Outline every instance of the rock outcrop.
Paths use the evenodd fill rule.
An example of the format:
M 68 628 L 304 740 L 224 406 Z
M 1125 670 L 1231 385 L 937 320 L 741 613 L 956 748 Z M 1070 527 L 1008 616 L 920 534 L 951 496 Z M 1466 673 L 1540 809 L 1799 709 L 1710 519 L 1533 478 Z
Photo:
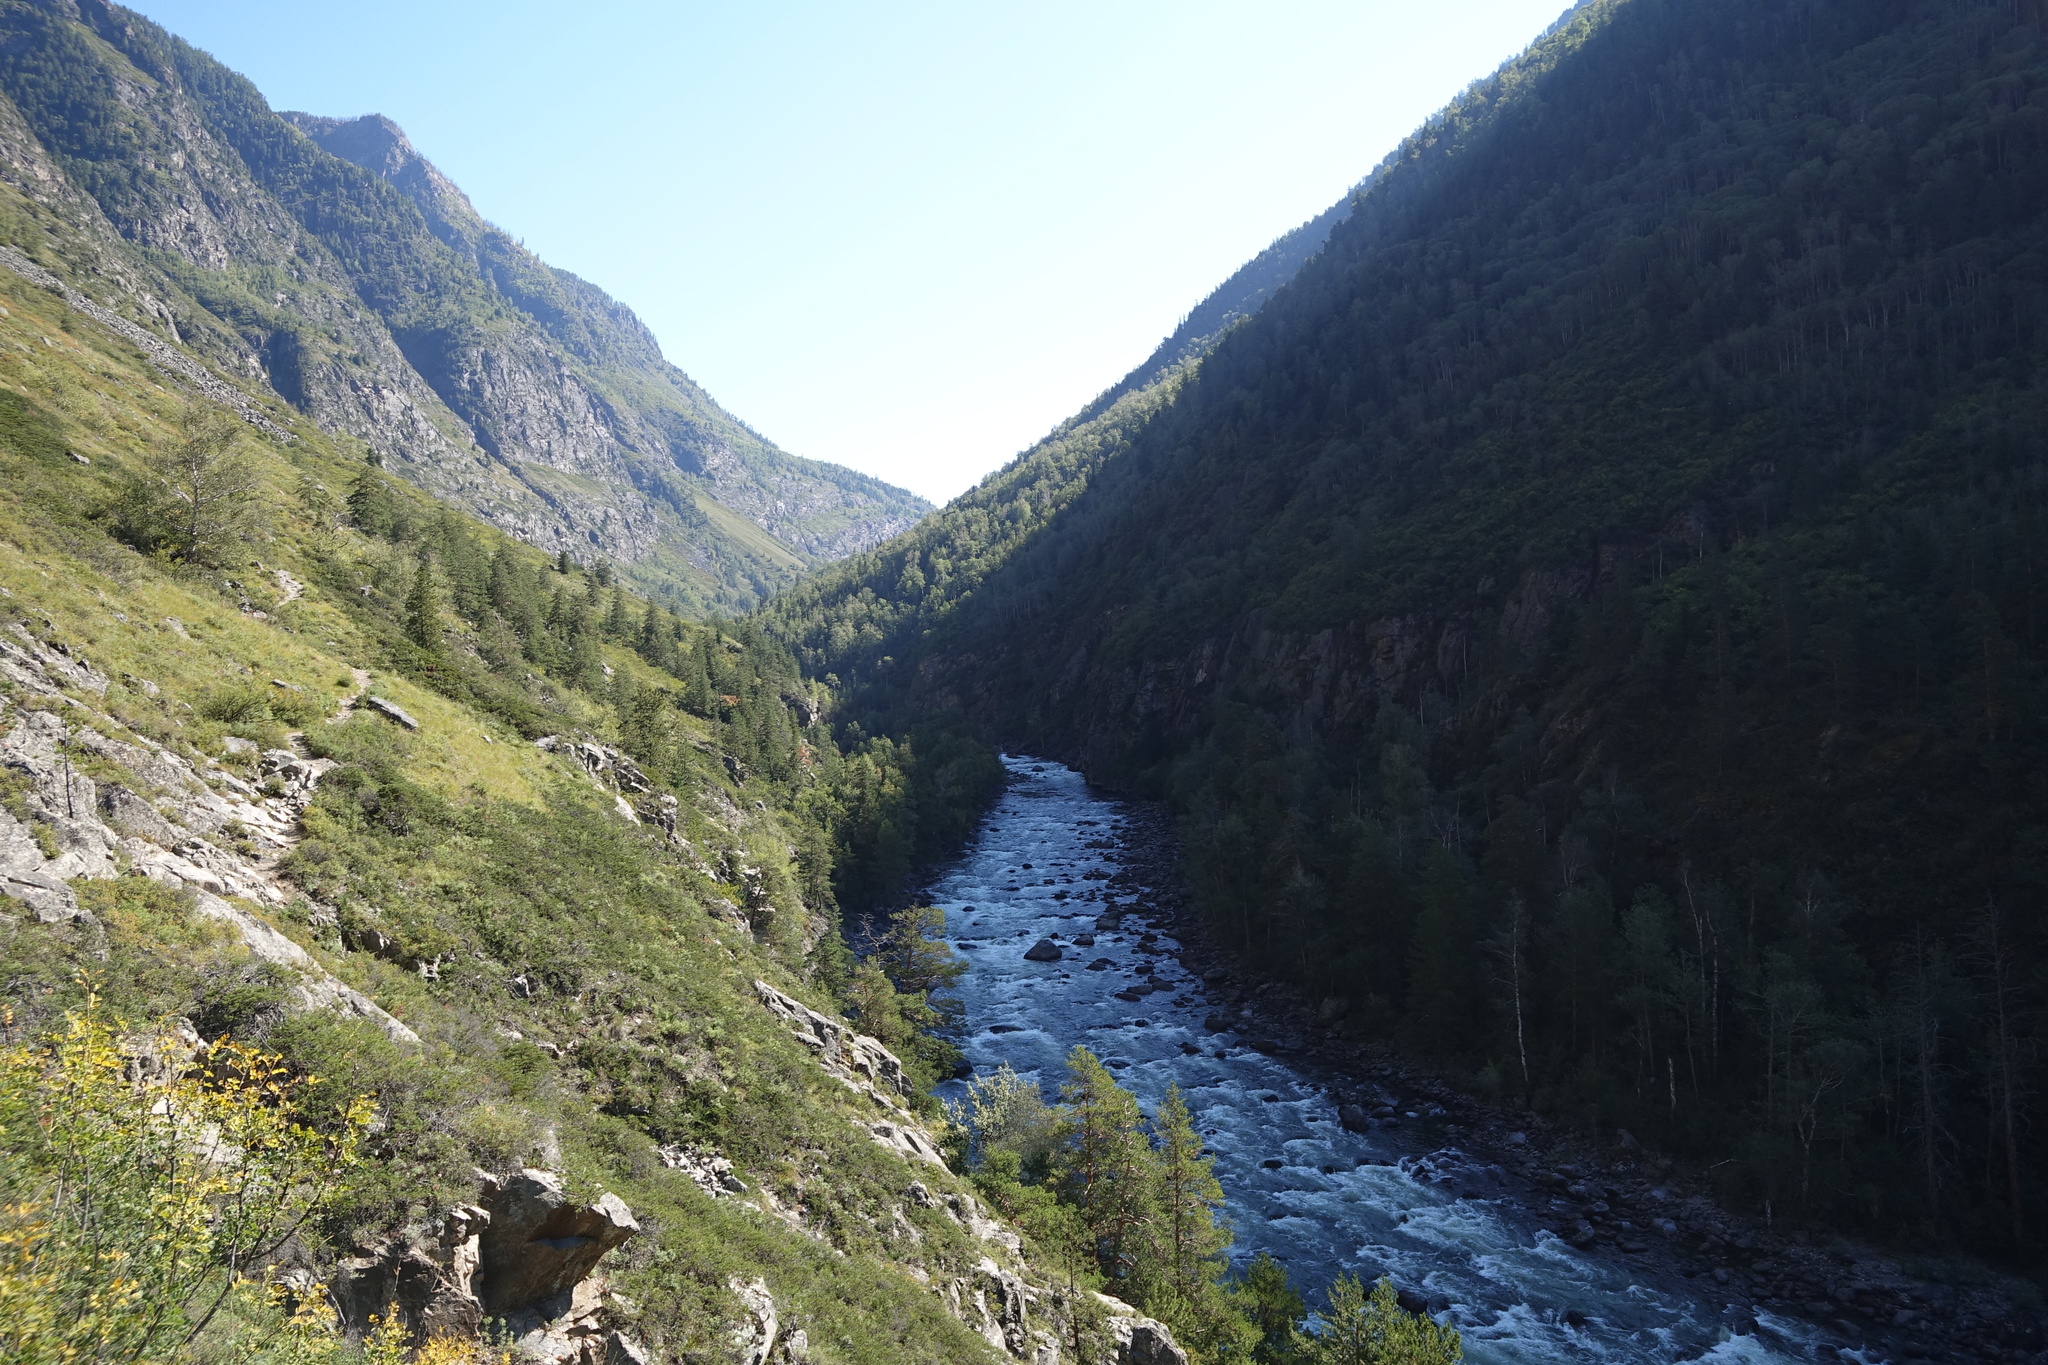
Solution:
M 644 1347 L 610 1321 L 608 1288 L 596 1269 L 603 1256 L 640 1231 L 630 1209 L 613 1194 L 583 1205 L 566 1197 L 559 1174 L 528 1167 L 508 1176 L 483 1175 L 480 1181 L 480 1203 L 451 1209 L 432 1226 L 368 1245 L 339 1265 L 332 1293 L 347 1328 L 360 1335 L 373 1317 L 395 1309 L 415 1338 L 476 1339 L 487 1330 L 513 1338 L 518 1358 L 529 1365 L 627 1365 L 648 1360 Z
M 1115 1343 L 1117 1365 L 1188 1365 L 1188 1356 L 1164 1323 L 1144 1315 L 1128 1304 L 1111 1296 L 1098 1294 L 1097 1298 L 1110 1310 L 1106 1326 Z
M 901 1109 L 901 1098 L 914 1093 L 898 1058 L 878 1041 L 801 1003 L 764 981 L 756 979 L 754 989 L 764 1005 L 786 1023 L 798 1039 L 815 1054 L 827 1071 L 854 1091 L 871 1096 L 893 1109 Z
M 565 1195 L 560 1175 L 527 1167 L 510 1176 L 485 1178 L 481 1203 L 491 1216 L 482 1234 L 479 1298 L 492 1316 L 505 1316 L 538 1308 L 569 1293 L 589 1275 L 599 1259 L 640 1231 L 631 1211 L 615 1195 L 605 1194 L 592 1204 L 578 1204 Z
M 32 705 L 0 702 L 0 768 L 26 781 L 16 813 L 0 810 L 0 911 L 11 900 L 42 924 L 88 923 L 70 882 L 113 877 L 124 868 L 190 894 L 193 911 L 230 929 L 254 959 L 286 969 L 299 1008 L 337 1011 L 364 1020 L 399 1042 L 418 1043 L 414 1031 L 324 968 L 311 954 L 250 907 L 281 907 L 296 895 L 275 876 L 276 861 L 296 843 L 298 821 L 320 777 L 334 765 L 279 749 L 261 754 L 246 772 L 271 783 L 271 792 L 218 764 L 204 768 L 142 737 L 116 738 L 117 724 L 66 695 L 66 689 L 97 698 L 110 682 L 73 651 L 38 637 L 17 621 L 0 638 L 0 671 Z M 87 777 L 79 768 L 88 761 L 101 778 Z M 232 832 L 238 847 L 214 840 Z
M 372 1318 L 396 1310 L 409 1330 L 422 1339 L 438 1336 L 475 1337 L 483 1330 L 484 1309 L 475 1291 L 481 1233 L 491 1216 L 478 1206 L 463 1206 L 449 1211 L 435 1226 L 409 1238 L 395 1238 L 362 1247 L 339 1264 L 332 1293 L 345 1326 L 357 1333 L 367 1330 Z

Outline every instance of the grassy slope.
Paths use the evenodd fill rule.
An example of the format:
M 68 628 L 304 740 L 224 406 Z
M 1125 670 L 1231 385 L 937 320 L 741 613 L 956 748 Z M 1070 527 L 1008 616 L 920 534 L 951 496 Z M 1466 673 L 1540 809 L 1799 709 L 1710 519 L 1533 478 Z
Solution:
M 735 1311 L 729 1280 L 762 1275 L 819 1360 L 964 1360 L 990 1354 L 903 1268 L 897 1206 L 913 1172 L 853 1126 L 864 1105 L 826 1077 L 751 996 L 757 974 L 807 996 L 805 943 L 823 929 L 790 893 L 791 792 L 737 787 L 721 774 L 710 728 L 683 717 L 689 742 L 710 754 L 683 791 L 687 851 L 615 816 L 611 797 L 504 725 L 393 673 L 390 618 L 317 585 L 345 563 L 374 581 L 385 549 L 308 512 L 300 488 L 346 486 L 357 457 L 311 432 L 289 447 L 256 446 L 268 533 L 251 541 L 249 563 L 209 578 L 148 561 L 106 537 L 89 515 L 139 449 L 167 438 L 181 404 L 121 341 L 66 313 L 59 299 L 0 273 L 0 388 L 29 399 L 0 429 L 0 614 L 84 656 L 114 679 L 97 725 L 152 737 L 201 763 L 220 756 L 225 727 L 200 715 L 210 696 L 279 679 L 304 690 L 280 702 L 318 747 L 350 762 L 308 815 L 301 875 L 343 910 L 339 929 L 308 922 L 303 904 L 274 920 L 338 974 L 399 1014 L 426 1040 L 416 1054 L 332 1016 L 285 1016 L 273 980 L 152 884 L 128 877 L 83 888 L 106 932 L 0 923 L 16 1026 L 34 1029 L 80 997 L 75 972 L 90 969 L 131 1019 L 176 1012 L 268 1043 L 342 1087 L 375 1091 L 386 1122 L 379 1163 L 329 1233 L 331 1247 L 470 1195 L 470 1168 L 528 1161 L 552 1147 L 581 1188 L 611 1188 L 631 1202 L 649 1232 L 618 1255 L 618 1286 L 642 1305 L 641 1333 L 672 1351 L 715 1347 Z M 763 1211 L 763 1196 L 715 1201 L 655 1159 L 655 1139 L 715 1144 L 805 1222 L 809 1236 Z M 346 946 L 349 917 L 372 913 L 415 943 L 455 953 L 437 981 Z M 935 1275 L 968 1267 L 988 1250 L 939 1213 L 911 1206 L 918 1262 Z M 741 861 L 766 862 L 778 904 L 775 928 L 756 934 L 713 912 L 745 895 L 720 879 Z M 423 722 L 415 738 L 369 717 L 330 727 L 321 721 L 353 687 L 356 668 Z M 606 714 L 579 693 L 553 688 L 561 728 L 606 731 Z M 517 999 L 504 980 L 521 970 L 546 983 L 533 999 Z M 316 585 L 279 607 L 278 569 Z M 366 818 L 366 786 L 407 821 Z M 283 722 L 258 720 L 238 728 L 274 743 Z M 637 659 L 612 651 L 616 670 L 647 674 Z M 921 1167 L 914 1175 L 942 1189 L 947 1177 Z

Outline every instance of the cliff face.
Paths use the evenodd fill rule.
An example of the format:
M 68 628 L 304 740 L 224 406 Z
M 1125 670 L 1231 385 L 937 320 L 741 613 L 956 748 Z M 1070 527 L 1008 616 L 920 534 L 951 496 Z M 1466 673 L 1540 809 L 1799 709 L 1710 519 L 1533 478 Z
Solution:
M 16 243 L 32 254 L 66 241 L 59 267 L 93 297 L 187 345 L 240 382 L 272 391 L 327 431 L 356 437 L 409 479 L 550 550 L 616 561 L 627 577 L 686 606 L 742 607 L 805 566 L 870 546 L 910 525 L 926 508 L 916 497 L 850 471 L 790 456 L 753 434 L 662 357 L 653 337 L 630 311 L 583 280 L 551 268 L 481 218 L 460 191 L 418 154 L 396 126 L 376 115 L 347 121 L 273 113 L 251 84 L 134 13 L 94 0 L 19 0 L 0 9 L 1 174 L 50 211 L 51 221 Z M 744 532 L 716 504 L 767 533 Z

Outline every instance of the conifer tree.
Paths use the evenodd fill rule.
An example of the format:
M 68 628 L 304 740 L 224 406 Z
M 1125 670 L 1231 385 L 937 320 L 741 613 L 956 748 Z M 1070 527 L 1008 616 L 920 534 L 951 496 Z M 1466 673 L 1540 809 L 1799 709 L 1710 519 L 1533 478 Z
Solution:
M 1096 1260 L 1106 1278 L 1118 1287 L 1131 1278 L 1151 1254 L 1150 1241 L 1158 1180 L 1156 1157 L 1145 1135 L 1143 1121 L 1135 1096 L 1120 1087 L 1098 1058 L 1086 1047 L 1077 1045 L 1068 1055 L 1069 1078 L 1062 1091 L 1066 1107 L 1054 1156 L 1054 1178 L 1062 1196 L 1076 1206 L 1089 1233 Z
M 373 453 L 351 486 L 345 501 L 350 522 L 361 530 L 387 540 L 402 540 L 406 531 L 400 501 L 380 467 L 381 462 Z
M 1322 1330 L 1308 1342 L 1304 1355 L 1309 1365 L 1457 1365 L 1462 1359 L 1462 1337 L 1456 1329 L 1438 1325 L 1425 1314 L 1405 1312 L 1400 1306 L 1390 1281 L 1383 1276 L 1368 1294 L 1356 1277 L 1346 1274 L 1332 1284 Z
M 1431 847 L 1424 860 L 1422 904 L 1410 948 L 1408 1022 L 1418 1048 L 1438 1055 L 1453 1052 L 1470 1037 L 1479 999 L 1475 953 L 1477 926 L 1472 911 L 1470 885 L 1456 854 L 1441 845 Z
M 430 551 L 422 547 L 417 558 L 413 585 L 405 600 L 403 628 L 407 638 L 422 649 L 437 654 L 441 644 L 440 604 L 433 573 L 433 561 Z
M 1260 1251 L 1241 1277 L 1228 1287 L 1232 1305 L 1251 1324 L 1254 1340 L 1250 1358 L 1259 1365 L 1290 1365 L 1298 1359 L 1299 1326 L 1306 1313 L 1306 1304 L 1291 1284 L 1285 1267 L 1268 1252 Z
M 1144 1303 L 1148 1311 L 1167 1320 L 1181 1337 L 1215 1359 L 1229 1356 L 1229 1345 L 1244 1345 L 1243 1319 L 1233 1311 L 1220 1285 L 1228 1266 L 1224 1255 L 1233 1237 L 1218 1215 L 1225 1197 L 1178 1086 L 1170 1083 L 1153 1125 L 1156 1138 L 1157 1255 L 1141 1271 Z

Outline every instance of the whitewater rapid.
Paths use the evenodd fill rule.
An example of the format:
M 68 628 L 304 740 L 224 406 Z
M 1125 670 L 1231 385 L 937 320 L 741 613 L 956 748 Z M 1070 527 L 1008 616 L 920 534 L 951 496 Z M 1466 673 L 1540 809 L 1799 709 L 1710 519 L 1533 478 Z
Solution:
M 947 936 L 969 967 L 957 990 L 965 1006 L 964 1051 L 978 1074 L 1007 1063 L 1056 1098 L 1069 1048 L 1085 1043 L 1151 1113 L 1169 1082 L 1178 1083 L 1216 1161 L 1240 1264 L 1261 1250 L 1278 1257 L 1313 1304 L 1338 1272 L 1391 1276 L 1397 1285 L 1427 1297 L 1461 1331 L 1472 1362 L 1878 1361 L 1884 1357 L 1805 1323 L 1768 1313 L 1712 1283 L 1638 1265 L 1620 1253 L 1578 1250 L 1561 1239 L 1545 1191 L 1455 1147 L 1423 1108 L 1363 1135 L 1343 1129 L 1331 1096 L 1282 1059 L 1253 1050 L 1236 1032 L 1209 1033 L 1202 984 L 1188 976 L 1163 925 L 1151 952 L 1140 952 L 1143 891 L 1106 890 L 1127 831 L 1123 806 L 1092 793 L 1079 774 L 1054 763 L 1006 755 L 1012 782 L 963 858 L 930 888 L 929 901 L 947 911 Z M 1063 944 L 1062 961 L 1028 962 L 1023 953 L 1044 936 Z M 1148 959 L 1160 988 L 1136 1001 L 1117 998 L 1141 982 L 1136 966 Z M 1128 917 L 1117 931 L 1094 928 L 1108 901 L 1120 902 Z M 957 1098 L 962 1083 L 951 1082 L 940 1093 Z M 1075 946 L 1075 937 L 1093 933 L 1094 946 Z

